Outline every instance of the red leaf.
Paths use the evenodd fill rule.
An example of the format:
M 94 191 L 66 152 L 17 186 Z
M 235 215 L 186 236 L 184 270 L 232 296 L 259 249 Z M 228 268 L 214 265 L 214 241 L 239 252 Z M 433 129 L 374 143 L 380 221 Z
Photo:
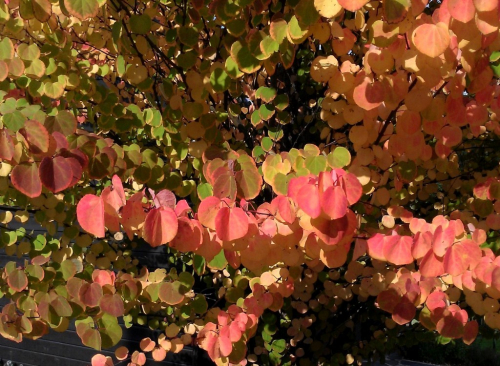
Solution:
M 332 219 L 337 219 L 343 217 L 347 212 L 347 199 L 346 195 L 343 190 L 340 186 L 330 186 L 322 193 L 321 198 L 321 206 L 326 214 Z
M 74 186 L 79 181 L 81 177 L 83 172 L 83 168 L 79 160 L 75 158 L 71 157 L 65 159 L 70 164 L 72 172 L 72 178 L 70 183 L 69 186 L 70 187 Z
M 49 134 L 45 127 L 41 123 L 37 121 L 31 120 L 25 121 L 25 123 L 23 128 L 19 130 L 26 140 L 28 144 L 30 151 L 35 154 L 39 154 L 48 152 L 49 148 Z
M 51 192 L 56 193 L 61 191 L 67 188 L 71 183 L 73 179 L 73 173 L 72 166 L 68 163 L 64 157 L 59 156 L 54 158 L 46 157 L 41 162 L 39 169 L 40 174 L 40 178 L 44 186 L 48 188 Z
M 104 203 L 101 197 L 95 196 L 96 195 L 86 194 L 80 201 L 77 206 L 77 218 L 80 225 L 84 230 L 92 234 L 97 237 L 105 237 L 104 207 Z
M 396 306 L 400 303 L 401 299 L 401 295 L 397 291 L 397 290 L 393 288 L 388 289 L 383 291 L 378 294 L 376 302 L 377 302 L 377 306 L 381 309 L 392 314 Z
M 79 290 L 79 297 L 82 302 L 89 307 L 93 307 L 98 306 L 103 295 L 102 286 L 95 282 L 90 284 L 85 282 Z
M 11 160 L 14 154 L 14 146 L 12 138 L 6 128 L 0 130 L 0 159 Z
M 392 318 L 397 324 L 403 325 L 408 323 L 415 318 L 416 312 L 416 308 L 414 304 L 405 296 L 401 300 L 395 307 L 393 311 Z
M 216 233 L 219 238 L 224 241 L 232 241 L 243 237 L 247 234 L 249 226 L 248 217 L 246 213 L 242 209 L 237 207 L 233 208 L 226 207 L 222 207 L 217 214 L 215 220 Z
M 464 328 L 463 342 L 468 345 L 472 344 L 476 338 L 478 334 L 479 328 L 477 321 L 474 320 L 467 323 Z
M 11 180 L 14 187 L 15 188 L 22 193 L 31 198 L 37 197 L 41 195 L 42 189 L 42 184 L 40 179 L 37 165 L 34 163 L 23 163 L 14 167 L 11 173 Z
M 462 337 L 464 333 L 464 326 L 461 321 L 452 315 L 446 315 L 437 322 L 436 326 L 436 330 L 443 336 L 449 338 L 457 339 Z
M 178 229 L 178 219 L 174 211 L 170 208 L 162 208 L 158 209 L 154 208 L 148 213 L 145 220 L 143 231 L 143 236 L 144 240 L 154 247 L 168 243 L 177 235 Z

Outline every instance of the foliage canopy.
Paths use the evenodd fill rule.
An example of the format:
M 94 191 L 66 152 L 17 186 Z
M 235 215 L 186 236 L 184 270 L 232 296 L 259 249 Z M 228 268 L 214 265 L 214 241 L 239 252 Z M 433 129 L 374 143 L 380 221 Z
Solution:
M 443 344 L 457 338 L 470 345 L 479 333 L 494 336 L 500 327 L 500 237 L 500 82 L 499 0 L 0 0 L 0 244 L 6 253 L 22 259 L 5 264 L 0 281 L 1 293 L 12 301 L 0 313 L 0 335 L 12 340 L 38 339 L 50 330 L 64 331 L 73 319 L 83 344 L 98 350 L 116 345 L 122 337 L 121 316 L 127 326 L 141 323 L 159 331 L 157 339 L 143 339 L 140 350 L 116 349 L 116 359 L 143 366 L 148 353 L 158 361 L 190 344 L 203 348 L 218 365 L 257 363 L 261 365 L 332 365 L 360 363 L 364 359 L 381 359 L 396 346 L 437 339 Z M 148 270 L 133 254 L 138 245 L 163 248 L 171 268 Z M 36 236 L 12 224 L 32 218 L 45 228 L 45 234 Z M 113 365 L 113 359 L 98 355 L 92 359 L 93 366 Z

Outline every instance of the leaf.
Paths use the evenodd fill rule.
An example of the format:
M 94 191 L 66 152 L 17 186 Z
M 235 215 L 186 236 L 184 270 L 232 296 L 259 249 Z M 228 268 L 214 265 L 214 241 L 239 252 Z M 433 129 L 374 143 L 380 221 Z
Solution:
M 457 20 L 463 23 L 467 23 L 473 19 L 474 19 L 475 11 L 473 0 L 448 0 L 447 5 L 448 3 L 448 10 L 451 16 Z
M 243 237 L 247 234 L 249 226 L 247 214 L 242 209 L 238 207 L 232 208 L 226 207 L 222 207 L 218 212 L 215 219 L 215 227 L 217 235 L 221 240 L 226 241 L 231 241 L 239 239 Z
M 150 30 L 152 23 L 151 18 L 146 14 L 145 14 L 135 15 L 135 14 L 130 17 L 130 27 L 132 32 L 139 34 L 147 34 Z
M 184 300 L 184 295 L 180 294 L 178 290 L 178 287 L 174 286 L 174 284 L 169 282 L 165 282 L 160 285 L 159 292 L 159 298 L 163 301 L 167 303 L 169 305 L 176 305 L 180 303 Z
M 217 68 L 211 73 L 210 78 L 210 82 L 214 91 L 218 93 L 221 93 L 228 89 L 231 81 L 230 77 L 228 75 L 224 69 L 220 68 Z
M 73 179 L 73 172 L 72 167 L 68 161 L 63 157 L 59 156 L 54 158 L 46 157 L 43 159 L 39 167 L 40 179 L 43 185 L 48 188 L 51 192 L 56 193 L 68 188 L 71 183 Z
M 79 298 L 85 305 L 90 307 L 94 307 L 98 306 L 101 299 L 103 296 L 102 286 L 97 283 L 84 283 L 79 291 Z
M 80 201 L 77 206 L 77 218 L 80 225 L 84 230 L 88 232 L 97 237 L 105 237 L 104 209 L 104 202 L 101 197 L 98 197 L 94 195 L 86 194 Z
M 147 214 L 143 229 L 143 236 L 144 240 L 154 247 L 168 243 L 177 235 L 178 227 L 178 220 L 176 214 L 171 208 L 165 207 L 153 209 Z
M 464 326 L 461 321 L 452 315 L 446 315 L 438 321 L 436 325 L 436 329 L 438 333 L 445 337 L 454 339 L 462 337 L 464 332 Z
M 89 18 L 95 17 L 99 11 L 99 4 L 97 0 L 64 0 L 64 7 L 68 10 L 69 14 L 76 17 L 81 20 L 85 20 Z
M 412 40 L 418 51 L 433 58 L 443 54 L 450 44 L 450 38 L 448 30 L 441 22 L 437 25 L 431 24 L 423 24 L 418 26 L 414 31 L 412 35 Z
M 351 155 L 349 151 L 345 148 L 340 146 L 336 147 L 334 151 L 328 154 L 327 159 L 328 165 L 332 168 L 342 168 L 349 165 L 351 161 Z
M 394 264 L 399 265 L 409 264 L 413 262 L 413 257 L 411 253 L 412 243 L 413 245 L 413 239 L 408 236 L 404 236 L 395 235 L 391 236 L 386 236 L 384 239 L 384 247 L 383 252 L 386 259 L 390 262 Z
M 52 6 L 49 0 L 32 0 L 33 12 L 34 14 L 36 19 L 41 22 L 46 22 L 49 20 L 52 13 Z
M 323 212 L 327 214 L 331 219 L 337 219 L 342 217 L 346 215 L 347 211 L 347 198 L 342 188 L 338 186 L 330 186 L 321 195 L 321 205 Z
M 250 49 L 247 44 L 237 41 L 232 44 L 231 49 L 231 55 L 233 59 L 237 62 L 239 69 L 245 73 L 249 74 L 255 72 L 260 66 L 260 61 L 251 53 Z
M 464 328 L 463 342 L 468 345 L 472 344 L 476 338 L 478 334 L 479 330 L 479 326 L 477 320 L 467 322 Z
M 370 1 L 368 0 L 338 0 L 339 4 L 344 8 L 349 11 L 354 12 L 360 9 Z
M 12 138 L 9 133 L 6 129 L 0 129 L 0 159 L 6 160 L 10 160 L 13 158 L 14 154 L 14 144 Z
M 408 323 L 415 318 L 416 312 L 416 308 L 414 304 L 410 302 L 405 295 L 400 302 L 395 306 L 393 311 L 392 318 L 398 325 L 403 325 Z
M 113 366 L 113 363 L 111 357 L 107 357 L 101 354 L 97 354 L 93 356 L 91 360 L 91 366 Z
M 68 136 L 75 132 L 77 128 L 77 121 L 74 115 L 67 111 L 63 110 L 58 112 L 57 116 L 50 116 L 45 120 L 44 124 L 47 129 L 51 132 L 59 132 L 66 136 Z
M 317 218 L 321 214 L 321 210 L 320 195 L 318 189 L 315 185 L 311 184 L 305 184 L 298 192 L 296 199 L 298 206 L 307 214 L 312 218 Z
M 11 180 L 14 187 L 15 188 L 22 193 L 31 198 L 37 197 L 41 195 L 42 189 L 42 184 L 39 175 L 38 166 L 34 163 L 23 163 L 14 167 L 11 173 Z
M 26 117 L 19 112 L 17 111 L 13 111 L 15 112 L 5 114 L 2 120 L 4 124 L 10 131 L 15 132 L 16 132 L 21 129 L 24 125 L 26 121 Z
M 384 100 L 384 89 L 381 82 L 376 81 L 372 81 L 372 79 L 366 76 L 361 83 L 354 88 L 353 96 L 354 100 L 358 106 L 368 111 L 376 108 L 381 105 Z
M 122 299 L 120 295 L 116 294 L 104 294 L 100 300 L 99 305 L 101 310 L 115 317 L 119 317 L 124 315 L 124 304 Z
M 314 5 L 317 10 L 322 17 L 329 18 L 333 18 L 337 16 L 341 13 L 342 9 L 342 7 L 338 0 L 314 0 Z
M 388 23 L 399 23 L 405 18 L 409 8 L 410 4 L 410 0 L 385 0 L 383 3 L 383 7 L 385 19 Z
M 30 150 L 32 153 L 37 154 L 47 153 L 49 150 L 49 133 L 43 125 L 37 121 L 29 120 L 24 123 L 24 127 L 18 131 L 23 135 L 27 142 Z
M 20 292 L 24 290 L 28 285 L 28 279 L 24 271 L 19 269 L 15 269 L 9 273 L 7 278 L 7 282 L 10 288 L 11 288 L 17 292 Z

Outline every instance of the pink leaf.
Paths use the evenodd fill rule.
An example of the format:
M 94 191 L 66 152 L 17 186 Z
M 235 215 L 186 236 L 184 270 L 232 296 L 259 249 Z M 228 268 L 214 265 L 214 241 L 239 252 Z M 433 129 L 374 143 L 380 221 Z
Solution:
M 346 195 L 341 187 L 337 186 L 330 186 L 322 193 L 321 198 L 321 206 L 326 214 L 332 219 L 337 219 L 343 217 L 347 212 L 347 199 Z
M 397 265 L 409 264 L 413 262 L 413 257 L 411 254 L 411 250 L 413 239 L 408 236 L 403 236 L 396 235 L 392 236 L 386 236 L 384 239 L 384 255 L 388 261 Z
M 84 230 L 88 232 L 97 237 L 105 237 L 104 209 L 104 203 L 101 197 L 95 196 L 96 195 L 86 194 L 80 201 L 77 206 L 77 218 L 80 225 Z
M 313 219 L 319 217 L 321 213 L 321 207 L 320 200 L 319 191 L 317 186 L 313 184 L 306 184 L 299 190 L 296 198 L 298 206 L 308 215 Z

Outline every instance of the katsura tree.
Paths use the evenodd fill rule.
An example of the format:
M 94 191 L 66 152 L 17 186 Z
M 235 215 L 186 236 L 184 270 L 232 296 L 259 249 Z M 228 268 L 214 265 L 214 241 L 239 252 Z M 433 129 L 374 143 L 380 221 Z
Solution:
M 11 302 L 0 311 L 0 335 L 15 342 L 39 338 L 52 331 L 63 332 L 73 320 L 83 345 L 99 350 L 115 346 L 122 337 L 121 317 L 127 327 L 137 323 L 158 330 L 137 349 L 116 348 L 115 358 L 130 365 L 144 365 L 148 353 L 157 361 L 188 346 L 201 347 L 217 365 L 323 365 L 360 364 L 362 360 L 379 360 L 396 348 L 426 341 L 472 343 L 479 334 L 495 337 L 500 327 L 500 139 L 500 8 L 495 0 L 0 0 L 0 245 L 7 255 L 19 257 L 1 269 L 0 293 Z M 148 268 L 133 255 L 137 247 L 161 247 L 168 268 Z M 45 229 L 38 236 L 18 226 L 32 219 Z M 99 354 L 91 359 L 94 366 L 112 365 L 116 360 Z

